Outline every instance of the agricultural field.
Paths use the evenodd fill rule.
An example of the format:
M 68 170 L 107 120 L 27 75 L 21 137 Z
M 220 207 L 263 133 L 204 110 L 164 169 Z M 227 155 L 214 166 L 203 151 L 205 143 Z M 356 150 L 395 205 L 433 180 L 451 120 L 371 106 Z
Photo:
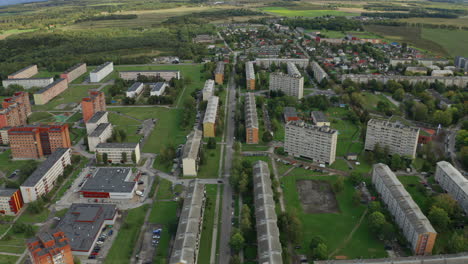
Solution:
M 424 28 L 422 31 L 422 38 L 425 40 L 431 40 L 438 44 L 451 56 L 468 56 L 468 51 L 466 43 L 468 43 L 468 31 L 464 30 L 455 30 L 435 29 Z M 468 25 L 468 18 L 466 22 Z
M 262 11 L 272 14 L 280 16 L 291 17 L 319 17 L 328 15 L 335 16 L 352 16 L 357 15 L 356 13 L 352 13 L 334 10 L 295 10 L 289 9 L 282 7 L 265 7 L 263 8 L 258 8 Z

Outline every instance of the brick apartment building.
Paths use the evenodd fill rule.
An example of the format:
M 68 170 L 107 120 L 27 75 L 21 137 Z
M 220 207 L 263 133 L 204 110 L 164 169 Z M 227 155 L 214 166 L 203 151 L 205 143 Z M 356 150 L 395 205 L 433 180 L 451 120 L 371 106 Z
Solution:
M 81 104 L 84 122 L 86 123 L 96 112 L 101 111 L 106 111 L 106 108 L 105 95 L 103 92 L 90 90 L 89 92 L 89 96 L 82 99 Z
M 56 81 L 49 85 L 39 90 L 35 93 L 34 94 L 34 101 L 36 105 L 43 105 L 47 103 L 54 98 L 59 95 L 67 89 L 68 89 L 68 82 L 66 79 L 60 78 L 62 79 L 57 79 Z
M 52 233 L 44 232 L 40 233 L 34 238 L 28 241 L 27 245 L 30 258 L 33 264 L 48 264 L 52 263 L 69 264 L 74 264 L 73 257 L 70 242 L 64 232 L 60 231 L 56 231 Z
M 29 94 L 26 92 L 17 92 L 11 97 L 5 98 L 2 103 L 2 109 L 0 109 L 0 128 L 7 127 L 26 125 L 27 123 L 27 118 L 31 113 L 31 107 L 29 99 Z
M 255 95 L 252 93 L 248 93 L 246 97 L 245 104 L 245 119 L 246 139 L 246 143 L 249 144 L 258 144 L 259 142 L 259 137 L 258 132 L 259 128 L 258 121 L 258 117 L 256 109 Z
M 15 215 L 20 211 L 24 204 L 21 193 L 19 189 L 7 189 L 1 188 L 0 191 L 0 215 Z
M 11 128 L 8 132 L 8 136 L 13 159 L 40 159 L 55 152 L 59 148 L 71 148 L 71 142 L 69 133 L 68 124 L 63 124 L 61 125 L 46 125 L 32 126 L 34 125 Z

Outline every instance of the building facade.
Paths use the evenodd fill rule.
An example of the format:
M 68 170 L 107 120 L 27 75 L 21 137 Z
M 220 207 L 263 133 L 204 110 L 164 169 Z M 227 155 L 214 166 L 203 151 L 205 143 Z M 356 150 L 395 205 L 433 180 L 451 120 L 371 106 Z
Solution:
M 384 120 L 372 119 L 368 121 L 365 142 L 365 150 L 373 151 L 377 143 L 381 148 L 388 147 L 390 154 L 398 154 L 401 156 L 407 156 L 415 159 L 418 138 L 419 134 L 419 128 L 412 127 L 404 125 L 398 122 L 391 122 Z
M 90 73 L 90 82 L 93 83 L 99 82 L 113 72 L 114 68 L 113 62 L 107 62 L 101 65 L 100 65 L 92 71 Z
M 453 165 L 445 161 L 441 161 L 437 163 L 435 175 L 435 179 L 444 190 L 454 199 L 458 202 L 459 206 L 463 209 L 465 213 L 468 213 L 468 181 Z
M 37 105 L 43 105 L 47 103 L 54 98 L 59 95 L 67 89 L 68 89 L 68 81 L 65 79 L 60 78 L 62 79 L 57 79 L 56 81 L 34 93 L 34 103 Z
M 33 87 L 44 87 L 50 85 L 55 80 L 51 77 L 49 78 L 35 78 L 11 79 L 7 79 L 2 81 L 2 83 L 3 87 L 7 88 L 11 85 L 17 85 L 21 86 L 25 89 L 29 89 Z
M 214 80 L 210 79 L 207 79 L 205 83 L 202 92 L 202 97 L 203 101 L 208 101 L 209 98 L 214 95 Z
M 271 73 L 269 77 L 269 91 L 282 91 L 286 95 L 295 97 L 299 99 L 303 98 L 304 79 L 298 70 L 294 63 L 288 63 L 288 74 L 283 74 L 285 73 L 279 72 Z
M 131 87 L 130 86 L 126 92 L 126 97 L 133 98 L 135 98 L 139 96 L 143 91 L 144 86 L 143 83 L 139 82 L 135 82 Z
M 95 151 L 96 159 L 103 159 L 105 153 L 107 156 L 107 162 L 117 164 L 122 163 L 134 163 L 138 164 L 140 160 L 140 148 L 139 143 L 101 143 L 96 146 Z M 135 162 L 133 162 L 132 157 L 134 154 Z M 125 154 L 126 156 L 126 162 L 125 159 Z
M 277 65 L 275 66 L 280 66 L 280 64 L 285 63 L 285 64 L 290 63 L 292 63 L 296 65 L 301 68 L 305 68 L 307 67 L 309 63 L 309 59 L 300 59 L 292 58 L 288 59 L 274 58 L 257 58 L 254 62 L 259 66 L 263 68 L 268 68 L 273 64 Z
M 83 119 L 85 123 L 97 112 L 100 111 L 106 111 L 106 107 L 105 96 L 104 92 L 90 90 L 89 92 L 89 96 L 82 99 L 81 104 Z
M 55 185 L 57 178 L 61 175 L 63 175 L 65 167 L 71 164 L 71 148 L 61 148 L 56 151 L 37 167 L 37 168 L 27 179 L 20 187 L 21 192 L 24 203 L 29 203 L 35 201 L 40 197 L 48 193 L 52 190 Z
M 66 79 L 69 84 L 79 77 L 87 72 L 87 67 L 86 63 L 79 63 L 75 65 L 68 69 L 60 75 L 60 78 Z
M 211 96 L 208 101 L 203 122 L 203 136 L 206 137 L 215 137 L 216 126 L 219 98 L 216 96 Z
M 468 71 L 468 57 L 456 56 L 455 59 L 455 67 L 458 69 L 463 69 L 464 71 Z
M 255 99 L 255 95 L 252 93 L 247 93 L 246 97 L 245 98 L 245 119 L 246 139 L 246 143 L 249 144 L 258 144 L 259 142 L 259 129 L 258 118 Z
M 429 221 L 414 201 L 396 176 L 387 165 L 381 163 L 373 165 L 372 177 L 372 181 L 377 191 L 380 195 L 388 210 L 392 215 L 406 238 L 410 244 L 411 248 L 415 255 L 430 255 L 432 251 L 437 235 L 437 233 L 434 229 Z
M 151 83 L 147 85 L 149 85 L 150 92 L 150 96 L 161 96 L 163 95 L 165 91 L 168 86 L 169 85 L 165 82 L 159 82 L 155 83 Z
M 311 65 L 313 73 L 315 79 L 318 83 L 322 82 L 323 79 L 327 79 L 328 78 L 328 74 L 326 72 L 316 61 L 312 61 L 310 65 Z
M 253 62 L 249 61 L 250 62 L 246 62 L 245 68 L 246 72 L 246 86 L 247 90 L 255 90 L 255 72 Z
M 167 82 L 171 80 L 172 79 L 180 79 L 181 77 L 180 71 L 168 70 L 155 70 L 153 71 L 123 71 L 119 72 L 119 77 L 125 80 L 131 80 L 136 81 L 140 75 L 141 76 L 156 78 L 160 78 Z
M 2 103 L 2 109 L 0 109 L 0 128 L 26 125 L 28 116 L 31 114 L 31 106 L 29 98 L 29 93 L 25 92 L 17 92 L 11 97 L 5 98 Z
M 94 131 L 89 134 L 88 135 L 88 143 L 89 151 L 93 152 L 96 151 L 96 146 L 101 143 L 105 143 L 112 135 L 112 124 L 108 123 L 100 123 L 96 128 Z
M 37 65 L 30 65 L 16 72 L 9 75 L 8 74 L 8 79 L 23 79 L 30 78 L 35 75 L 38 74 L 38 69 Z
M 285 124 L 285 137 L 284 150 L 291 155 L 297 157 L 303 157 L 311 159 L 316 162 L 331 164 L 335 161 L 336 153 L 337 139 L 338 135 L 337 130 L 332 129 L 329 127 L 321 127 L 305 123 L 301 121 L 291 121 Z
M 106 111 L 98 111 L 86 122 L 86 126 L 87 134 L 91 134 L 97 127 L 100 124 L 105 123 L 109 123 L 108 116 L 108 112 Z
M 73 264 L 74 262 L 69 238 L 65 234 L 65 233 L 59 230 L 51 232 L 42 232 L 38 234 L 34 238 L 29 240 L 27 244 L 28 251 L 30 259 L 33 264 Z
M 183 149 L 182 160 L 182 167 L 184 176 L 197 176 L 199 162 L 200 160 L 199 155 L 201 148 L 202 131 L 196 129 L 192 131 L 188 137 Z
M 217 63 L 216 68 L 214 73 L 215 79 L 216 84 L 221 85 L 224 83 L 224 62 L 221 62 L 221 61 Z
M 22 199 L 21 191 L 18 189 L 8 189 L 0 188 L 0 215 L 15 215 L 20 211 L 24 204 L 23 197 Z
M 348 79 L 354 82 L 359 83 L 367 83 L 372 80 L 385 84 L 391 80 L 399 82 L 408 81 L 412 85 L 425 82 L 430 84 L 440 82 L 447 86 L 455 86 L 463 88 L 467 86 L 468 82 L 468 76 L 451 76 L 447 77 L 429 76 L 414 76 L 392 75 L 383 75 L 361 74 L 343 74 L 341 77 L 341 81 Z

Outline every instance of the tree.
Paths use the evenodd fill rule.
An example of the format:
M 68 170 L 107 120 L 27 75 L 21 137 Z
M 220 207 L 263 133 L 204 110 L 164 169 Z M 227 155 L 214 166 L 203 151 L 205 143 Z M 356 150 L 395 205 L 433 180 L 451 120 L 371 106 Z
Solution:
M 344 177 L 338 177 L 336 181 L 333 184 L 333 189 L 335 193 L 340 193 L 344 188 Z
M 445 210 L 449 216 L 454 216 L 456 211 L 458 208 L 457 201 L 456 201 L 448 194 L 439 194 L 434 198 L 433 205 L 437 207 Z
M 127 163 L 128 159 L 127 157 L 127 153 L 126 152 L 122 152 L 121 155 L 122 159 L 122 163 Z
M 103 160 L 102 154 L 96 152 L 96 161 L 99 165 L 100 164 L 104 161 Z
M 465 251 L 468 249 L 468 243 L 463 235 L 456 232 L 454 232 L 450 238 L 448 242 L 448 246 L 447 248 L 449 251 L 449 253 L 457 253 Z
M 272 135 L 269 133 L 271 132 L 265 131 L 262 136 L 262 141 L 266 143 L 271 142 L 273 139 Z
M 351 174 L 349 178 L 352 184 L 355 186 L 361 183 L 364 179 L 361 173 L 357 172 L 358 171 L 354 171 L 352 172 L 351 173 Z
M 243 236 L 239 230 L 235 230 L 232 235 L 229 243 L 231 247 L 236 253 L 240 251 L 244 246 L 245 240 Z
M 435 111 L 433 118 L 435 124 L 440 124 L 443 126 L 449 126 L 452 122 L 453 116 L 451 111 L 447 109 L 447 110 L 444 111 L 440 110 Z
M 438 231 L 442 231 L 446 230 L 450 222 L 450 219 L 447 213 L 444 209 L 434 206 L 432 206 L 429 212 L 428 217 L 428 218 L 432 224 Z
M 316 248 L 319 244 L 324 243 L 326 242 L 324 241 L 323 237 L 319 236 L 314 236 L 314 238 L 313 236 L 309 245 L 309 248 L 312 250 Z
M 102 157 L 104 164 L 106 164 L 107 165 L 109 161 L 108 158 L 108 154 L 107 153 L 103 153 L 102 156 Z
M 312 251 L 312 255 L 314 259 L 318 260 L 322 260 L 327 259 L 328 255 L 328 247 L 323 243 L 319 243 L 316 248 Z
M 403 88 L 400 88 L 398 89 L 393 93 L 392 98 L 393 98 L 398 101 L 402 101 L 405 95 L 405 92 Z
M 216 139 L 214 138 L 210 138 L 208 139 L 207 148 L 210 149 L 216 149 Z
M 235 256 L 232 256 L 230 260 L 230 264 L 241 264 L 241 261 L 238 255 L 233 255 Z
M 249 233 L 251 229 L 252 225 L 251 220 L 251 211 L 248 205 L 244 204 L 242 208 L 241 215 L 242 215 L 241 224 L 240 222 L 241 229 L 243 233 Z
M 131 158 L 133 163 L 136 164 L 136 155 L 135 151 L 132 151 Z
M 428 116 L 428 109 L 426 105 L 422 103 L 418 102 L 415 102 L 412 108 L 413 118 L 417 121 L 423 121 L 427 120 Z
M 372 201 L 369 205 L 369 210 L 371 213 L 376 212 L 381 212 L 382 208 L 381 203 L 378 201 Z
M 390 223 L 386 221 L 382 226 L 381 229 L 381 234 L 384 239 L 389 240 L 393 240 L 395 237 L 396 231 L 393 225 Z
M 381 231 L 382 227 L 386 222 L 385 217 L 381 212 L 376 211 L 376 212 L 371 213 L 368 218 L 369 224 L 369 228 L 370 228 L 372 232 L 378 233 Z
M 393 154 L 392 157 L 391 162 L 391 166 L 389 166 L 393 169 L 391 170 L 397 170 L 401 168 L 402 167 L 400 155 L 398 154 Z

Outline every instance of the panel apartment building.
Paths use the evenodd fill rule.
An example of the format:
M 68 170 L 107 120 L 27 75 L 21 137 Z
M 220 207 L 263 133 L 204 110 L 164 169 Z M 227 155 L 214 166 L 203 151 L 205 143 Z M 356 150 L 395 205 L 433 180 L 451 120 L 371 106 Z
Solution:
M 411 248 L 415 255 L 430 255 L 432 251 L 437 236 L 437 232 L 434 229 L 429 221 L 414 201 L 396 176 L 387 165 L 380 163 L 373 166 L 372 177 L 372 181 L 377 191 L 380 195 L 382 200 L 400 228 L 411 246 Z
M 206 81 L 202 90 L 202 97 L 203 101 L 208 101 L 209 98 L 214 95 L 214 80 L 210 79 L 206 80 Z
M 106 111 L 98 111 L 90 118 L 86 124 L 86 128 L 87 134 L 89 134 L 93 132 L 96 129 L 99 124 L 105 123 L 109 123 L 108 118 L 108 112 Z
M 169 263 L 172 264 L 196 264 L 197 262 L 203 223 L 203 218 L 206 200 L 205 191 L 205 186 L 196 180 L 192 180 L 189 184 L 188 190 L 182 208 L 172 251 Z
M 60 148 L 51 155 L 43 162 L 36 169 L 27 179 L 20 187 L 21 192 L 24 203 L 29 203 L 35 201 L 40 197 L 48 193 L 52 190 L 55 185 L 57 178 L 62 175 L 66 166 L 71 165 L 71 148 Z
M 309 59 L 286 58 L 283 59 L 279 58 L 257 58 L 255 62 L 257 66 L 264 68 L 268 68 L 273 64 L 277 65 L 275 66 L 280 66 L 280 64 L 285 63 L 285 64 L 290 63 L 292 63 L 296 65 L 301 68 L 306 68 L 309 63 Z
M 327 79 L 328 78 L 328 74 L 326 72 L 316 61 L 312 61 L 310 65 L 311 65 L 314 77 L 319 84 L 323 79 Z
M 27 246 L 30 259 L 33 264 L 48 264 L 52 263 L 69 264 L 73 264 L 74 262 L 69 238 L 65 234 L 65 233 L 59 230 L 48 232 L 40 232 L 33 238 L 28 241 Z
M 90 90 L 89 92 L 89 96 L 82 99 L 81 104 L 83 119 L 85 123 L 97 112 L 100 111 L 106 111 L 106 108 L 105 95 L 103 92 Z
M 23 79 L 30 78 L 35 75 L 38 74 L 38 69 L 37 65 L 31 65 L 19 70 L 16 72 L 9 75 L 8 74 L 8 79 Z
M 9 142 L 13 159 L 41 159 L 48 155 L 52 154 L 57 150 L 61 148 L 71 148 L 71 143 L 68 124 L 61 124 L 59 125 L 31 125 L 19 127 L 15 127 L 8 130 Z
M 304 80 L 303 76 L 300 73 L 295 64 L 290 62 L 287 64 L 288 74 L 283 74 L 285 73 L 279 72 L 271 73 L 269 77 L 269 91 L 283 91 L 286 95 L 295 97 L 299 99 L 303 98 Z
M 284 150 L 291 155 L 297 157 L 303 157 L 311 159 L 316 162 L 322 163 L 331 164 L 335 161 L 338 131 L 326 126 L 319 126 L 308 124 L 302 121 L 291 121 L 285 124 L 285 137 Z
M 219 99 L 217 96 L 211 96 L 208 101 L 203 122 L 203 136 L 206 137 L 215 137 L 217 115 Z
M 132 159 L 132 155 L 135 154 L 135 163 L 138 164 L 140 160 L 140 148 L 139 143 L 100 143 L 96 146 L 95 150 L 96 160 L 98 157 L 98 155 L 102 155 L 105 153 L 107 154 L 107 158 L 109 163 L 117 164 L 124 163 L 133 163 Z M 127 161 L 125 162 L 123 153 L 126 153 L 126 157 Z
M 96 151 L 96 148 L 98 144 L 107 142 L 107 138 L 108 140 L 112 135 L 113 128 L 111 123 L 100 123 L 94 130 L 94 131 L 89 134 L 88 135 L 88 143 L 89 151 L 93 152 Z
M 29 98 L 29 94 L 26 92 L 17 92 L 11 97 L 5 98 L 2 103 L 2 109 L 0 109 L 0 128 L 27 125 L 27 118 L 31 113 L 31 106 Z
M 20 211 L 24 204 L 20 189 L 2 188 L 0 188 L 0 216 L 3 215 L 15 215 Z
M 113 62 L 107 62 L 101 65 L 100 65 L 92 71 L 90 73 L 90 82 L 93 83 L 99 82 L 113 72 L 114 68 Z
M 399 122 L 391 122 L 384 120 L 372 119 L 368 121 L 366 135 L 365 146 L 365 150 L 373 151 L 377 143 L 382 147 L 388 146 L 390 154 L 398 154 L 402 156 L 408 156 L 415 159 L 418 138 L 419 134 L 419 128 L 412 127 L 404 125 Z
M 468 181 L 453 165 L 445 161 L 441 161 L 437 163 L 435 175 L 435 179 L 439 184 L 452 198 L 456 200 L 465 213 L 468 213 Z
M 282 249 L 279 237 L 279 229 L 277 225 L 277 217 L 275 209 L 275 202 L 273 198 L 273 193 L 272 186 L 268 164 L 263 161 L 256 161 L 253 166 L 254 203 L 255 207 L 255 213 L 257 234 L 258 252 L 258 263 L 281 264 L 282 262 Z
M 160 78 L 167 82 L 171 80 L 172 79 L 180 79 L 181 76 L 180 71 L 172 70 L 150 70 L 146 71 L 120 71 L 119 73 L 119 77 L 125 80 L 129 81 L 129 80 L 133 81 L 137 80 L 139 76 L 143 76 L 151 78 Z
M 137 82 L 135 83 L 127 89 L 126 93 L 126 97 L 133 98 L 135 98 L 139 96 L 143 91 L 143 87 L 144 87 L 143 83 L 139 82 Z
M 79 63 L 75 65 L 68 69 L 60 75 L 60 78 L 66 79 L 69 84 L 79 77 L 87 72 L 87 67 L 86 63 Z
M 2 81 L 3 88 L 4 87 L 8 87 L 11 85 L 19 85 L 23 87 L 25 89 L 29 89 L 35 87 L 44 87 L 49 85 L 54 82 L 54 78 L 50 77 L 46 77 L 48 78 L 32 78 L 12 79 L 7 79 Z
M 214 74 L 215 78 L 215 80 L 216 84 L 221 85 L 224 83 L 224 70 L 225 66 L 223 61 L 222 63 L 221 61 L 217 63 Z
M 184 176 L 197 176 L 198 167 L 200 159 L 199 155 L 201 148 L 202 131 L 197 129 L 196 129 L 190 133 L 185 144 L 183 149 L 182 160 L 182 167 Z
M 246 86 L 247 90 L 255 90 L 255 72 L 253 64 L 253 62 L 249 61 L 250 62 L 246 62 L 245 68 L 246 72 Z
M 35 93 L 34 94 L 34 103 L 37 105 L 43 105 L 47 103 L 54 98 L 59 95 L 67 89 L 68 89 L 68 82 L 66 79 L 60 78 L 51 84 L 39 90 Z
M 259 142 L 259 129 L 258 118 L 255 99 L 255 95 L 252 93 L 247 93 L 247 95 L 245 98 L 245 119 L 246 139 L 246 143 L 249 144 L 258 144 Z

